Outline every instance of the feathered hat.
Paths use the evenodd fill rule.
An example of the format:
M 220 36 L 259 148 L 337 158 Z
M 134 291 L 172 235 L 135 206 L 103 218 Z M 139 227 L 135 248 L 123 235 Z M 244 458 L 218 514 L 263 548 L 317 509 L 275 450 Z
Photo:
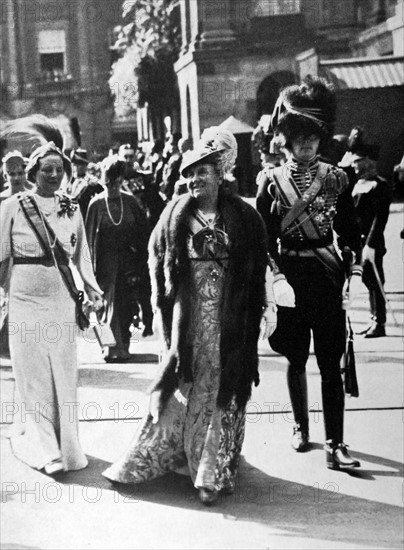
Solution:
M 338 165 L 343 168 L 351 166 L 353 161 L 368 157 L 370 160 L 377 161 L 379 157 L 379 151 L 380 149 L 378 145 L 373 143 L 368 143 L 364 138 L 364 132 L 363 128 L 359 126 L 352 127 L 352 129 L 347 141 L 347 151 L 341 160 Z
M 322 78 L 307 77 L 302 84 L 289 86 L 282 90 L 276 103 L 273 113 L 271 122 L 273 130 L 276 135 L 282 135 L 284 139 L 284 146 L 290 146 L 291 140 L 301 134 L 306 135 L 314 134 L 322 138 L 330 138 L 333 132 L 336 114 L 336 100 L 334 88 Z
M 363 128 L 358 126 L 353 128 L 350 135 L 348 139 L 348 149 L 354 157 L 358 158 L 362 158 L 367 157 L 372 160 L 376 161 L 379 157 L 379 153 L 380 147 L 376 144 L 365 141 Z
M 259 152 L 263 152 L 268 153 L 270 150 L 270 144 L 273 137 L 271 122 L 272 117 L 268 114 L 261 115 L 261 117 L 252 135 L 252 141 L 255 147 Z
M 39 160 L 50 154 L 58 154 L 62 159 L 65 172 L 70 180 L 72 172 L 70 159 L 63 153 L 63 137 L 60 130 L 50 119 L 43 115 L 35 114 L 30 116 L 17 119 L 6 124 L 4 129 L 0 133 L 0 138 L 4 139 L 21 137 L 27 139 L 28 142 L 40 144 L 40 146 L 35 149 L 30 156 L 25 170 L 27 175 L 28 180 L 35 183 L 35 177 L 39 164 Z
M 194 149 L 184 154 L 183 161 L 181 168 L 181 175 L 186 178 L 190 167 L 203 162 L 213 161 L 218 162 L 221 169 L 222 175 L 230 171 L 234 166 L 237 156 L 237 142 L 234 136 L 230 131 L 215 126 L 206 129 L 203 133 L 200 140 L 196 145 Z
M 88 165 L 89 163 L 87 156 L 88 158 L 88 153 L 86 149 L 78 148 L 79 149 L 74 149 L 71 151 L 70 158 L 72 164 L 83 164 Z

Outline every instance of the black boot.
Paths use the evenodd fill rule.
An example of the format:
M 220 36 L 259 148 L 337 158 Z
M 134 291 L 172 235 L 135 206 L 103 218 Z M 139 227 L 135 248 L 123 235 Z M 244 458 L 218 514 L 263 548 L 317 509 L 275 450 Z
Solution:
M 375 322 L 369 330 L 368 330 L 364 336 L 364 338 L 375 338 L 382 337 L 386 336 L 385 326 L 381 324 L 376 323 Z
M 350 455 L 347 449 L 348 446 L 343 443 L 336 444 L 333 440 L 327 440 L 326 444 L 324 448 L 326 452 L 326 462 L 327 468 L 332 469 L 347 469 L 356 468 L 360 467 L 360 462 L 352 457 Z
M 291 444 L 293 448 L 294 448 L 296 452 L 306 452 L 309 448 L 309 438 L 308 429 L 304 429 L 298 424 L 296 424 L 293 429 L 293 434 Z
M 309 422 L 308 403 L 307 380 L 305 372 L 299 372 L 290 364 L 287 371 L 287 379 L 293 412 L 296 424 L 293 430 L 293 434 L 291 444 L 294 449 L 298 452 L 303 452 L 309 449 Z
M 364 338 L 373 338 L 382 337 L 386 336 L 385 328 L 386 318 L 386 306 L 385 301 L 380 289 L 373 289 L 373 288 L 369 290 L 369 296 L 372 315 L 373 322 L 371 327 L 367 331 Z

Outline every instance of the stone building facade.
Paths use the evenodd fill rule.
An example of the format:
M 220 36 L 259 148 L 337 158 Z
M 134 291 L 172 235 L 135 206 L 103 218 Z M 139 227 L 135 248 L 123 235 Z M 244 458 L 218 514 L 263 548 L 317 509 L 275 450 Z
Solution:
M 90 150 L 105 151 L 114 137 L 113 104 L 108 84 L 112 60 L 113 28 L 121 22 L 122 0 L 98 0 L 94 1 L 80 0 L 6 0 L 1 2 L 0 37 L 0 65 L 1 89 L 0 124 L 12 119 L 34 113 L 42 113 L 57 121 L 61 125 L 66 136 L 66 146 L 71 147 L 77 146 L 80 132 L 82 146 Z
M 400 76 L 403 60 L 403 35 L 402 0 L 181 0 L 183 49 L 176 65 L 181 102 L 181 116 L 182 134 L 197 140 L 205 127 L 220 123 L 231 115 L 254 127 L 262 114 L 271 113 L 280 88 L 298 81 L 307 74 L 331 74 L 320 63 L 331 63 L 360 56 L 383 58 L 390 55 L 393 62 L 389 69 L 395 73 L 393 78 L 384 82 L 382 74 L 359 92 L 351 82 L 336 87 L 344 102 L 344 115 L 336 128 L 338 133 L 349 133 L 352 124 L 364 124 L 372 138 L 381 139 L 385 109 L 389 107 L 382 102 L 383 93 L 388 88 L 386 98 L 393 98 L 395 102 L 395 123 L 389 130 L 394 153 L 384 165 L 386 171 L 398 160 L 400 131 L 397 111 L 402 113 L 402 97 L 404 76 Z M 370 103 L 365 110 L 355 108 L 356 96 L 361 102 L 368 92 L 371 99 L 376 97 L 380 116 L 375 117 Z M 373 70 L 380 73 L 379 67 Z

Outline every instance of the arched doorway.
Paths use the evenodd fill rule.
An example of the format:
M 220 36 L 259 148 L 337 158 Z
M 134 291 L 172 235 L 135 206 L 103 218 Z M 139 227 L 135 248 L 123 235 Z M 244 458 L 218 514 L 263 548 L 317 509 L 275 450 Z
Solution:
M 256 103 L 258 120 L 264 114 L 271 114 L 275 105 L 280 90 L 286 86 L 297 83 L 299 79 L 295 74 L 289 71 L 279 71 L 267 76 L 261 83 L 257 91 L 257 101 Z

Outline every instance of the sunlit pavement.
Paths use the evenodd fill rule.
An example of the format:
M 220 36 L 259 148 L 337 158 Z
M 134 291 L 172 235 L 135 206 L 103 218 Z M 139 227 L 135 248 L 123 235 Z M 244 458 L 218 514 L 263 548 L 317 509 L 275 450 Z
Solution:
M 145 338 L 135 333 L 131 347 L 132 361 L 125 364 L 105 364 L 97 343 L 82 339 L 79 346 L 80 368 L 79 406 L 81 440 L 90 462 L 88 469 L 63 475 L 55 479 L 33 470 L 16 460 L 11 453 L 8 438 L 1 439 L 2 487 L 1 541 L 3 549 L 43 548 L 136 549 L 150 548 L 219 549 L 313 549 L 402 548 L 403 520 L 403 242 L 398 235 L 404 224 L 403 205 L 393 205 L 386 235 L 389 250 L 386 259 L 386 291 L 400 326 L 396 326 L 388 312 L 387 337 L 371 340 L 358 336 L 354 339 L 360 397 L 346 399 L 345 438 L 353 455 L 361 461 L 361 468 L 353 472 L 332 471 L 325 468 L 323 421 L 321 409 L 320 378 L 314 357 L 310 357 L 308 368 L 312 450 L 303 454 L 296 454 L 290 446 L 292 420 L 285 380 L 285 360 L 272 352 L 266 342 L 260 344 L 261 385 L 254 389 L 249 405 L 245 441 L 237 488 L 234 495 L 221 498 L 216 506 L 207 509 L 201 503 L 188 477 L 172 474 L 138 487 L 113 486 L 101 475 L 102 471 L 126 449 L 147 406 L 147 388 L 156 370 L 159 347 L 156 337 Z M 12 400 L 14 382 L 11 367 L 3 360 L 1 371 L 2 422 L 8 421 L 7 407 Z M 365 288 L 351 313 L 354 329 L 360 330 L 368 321 L 368 302 Z M 2 424 L 4 436 L 13 427 Z

